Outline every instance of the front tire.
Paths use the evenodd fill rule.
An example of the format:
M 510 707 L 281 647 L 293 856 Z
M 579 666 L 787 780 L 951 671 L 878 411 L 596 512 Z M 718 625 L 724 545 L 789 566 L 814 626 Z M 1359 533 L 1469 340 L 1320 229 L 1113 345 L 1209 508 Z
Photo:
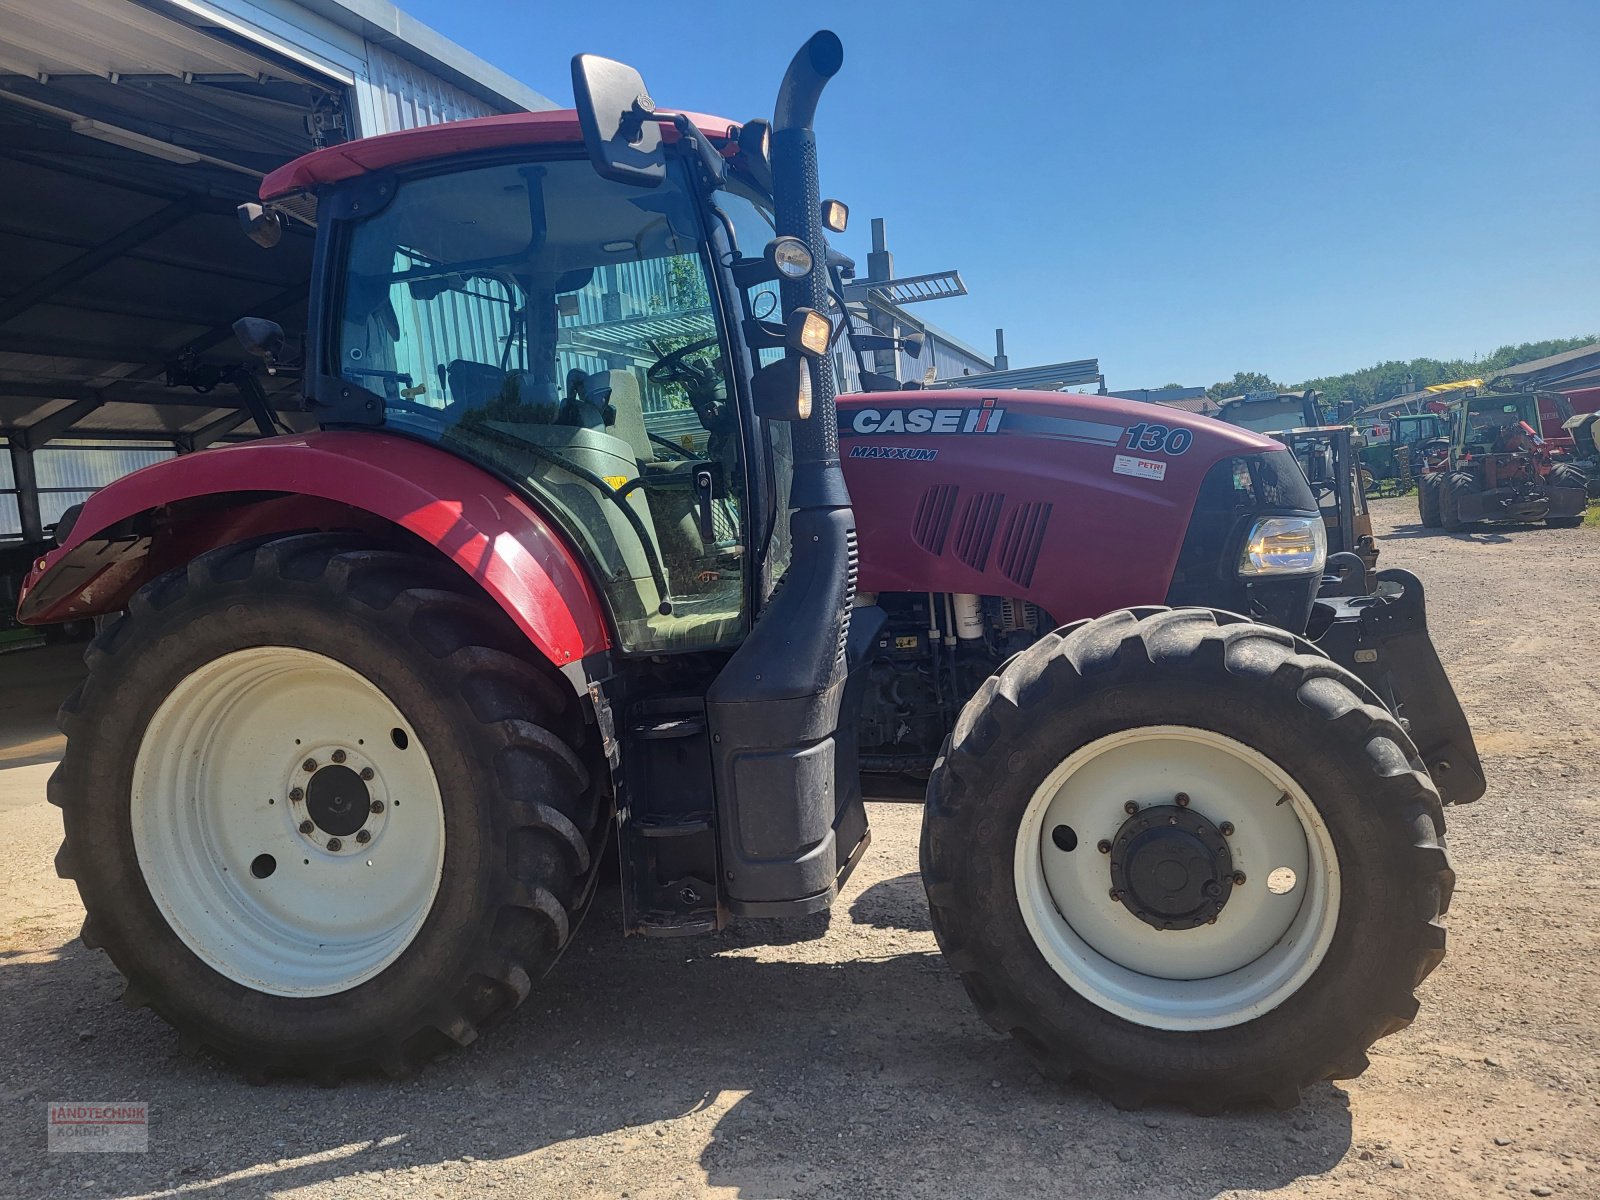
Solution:
M 1453 876 L 1445 856 L 1440 800 L 1404 731 L 1361 682 L 1299 638 L 1237 617 L 1200 609 L 1124 611 L 1064 628 L 1009 661 L 965 707 L 930 784 L 924 827 L 923 872 L 938 942 L 987 1022 L 1018 1040 L 1048 1077 L 1084 1081 L 1122 1107 L 1171 1102 L 1204 1112 L 1261 1101 L 1289 1107 L 1309 1083 L 1359 1075 L 1372 1042 L 1407 1025 L 1418 1010 L 1412 989 L 1440 962 Z
M 83 942 L 104 948 L 128 980 L 127 1002 L 152 1007 L 191 1044 L 204 1044 L 257 1073 L 335 1077 L 376 1067 L 398 1075 L 445 1049 L 467 1044 L 514 1009 L 564 948 L 588 900 L 606 813 L 584 760 L 583 724 L 554 673 L 530 661 L 514 627 L 449 564 L 381 549 L 358 549 L 338 535 L 306 534 L 220 548 L 146 585 L 89 649 L 87 682 L 61 709 L 68 747 L 48 791 L 67 828 L 57 869 L 76 881 L 87 912 Z

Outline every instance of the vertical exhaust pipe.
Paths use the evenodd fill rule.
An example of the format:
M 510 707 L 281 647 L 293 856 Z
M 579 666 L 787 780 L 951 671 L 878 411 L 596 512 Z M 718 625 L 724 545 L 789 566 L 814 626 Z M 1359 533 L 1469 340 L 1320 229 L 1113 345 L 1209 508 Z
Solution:
M 725 894 L 731 912 L 752 916 L 794 915 L 827 907 L 836 891 L 837 877 L 865 827 L 841 818 L 858 798 L 853 738 L 836 739 L 846 675 L 845 652 L 855 585 L 855 528 L 839 456 L 835 379 L 830 355 L 813 359 L 813 405 L 810 419 L 792 423 L 794 470 L 788 515 L 791 553 L 788 569 L 754 628 L 714 681 L 707 694 Z M 776 232 L 801 238 L 813 255 L 813 272 L 804 279 L 780 282 L 784 313 L 803 306 L 827 312 L 829 300 L 816 145 L 812 124 L 821 92 L 844 62 L 839 37 L 823 30 L 806 42 L 788 66 L 776 101 L 771 145 Z M 836 826 L 845 829 L 846 847 L 837 845 Z

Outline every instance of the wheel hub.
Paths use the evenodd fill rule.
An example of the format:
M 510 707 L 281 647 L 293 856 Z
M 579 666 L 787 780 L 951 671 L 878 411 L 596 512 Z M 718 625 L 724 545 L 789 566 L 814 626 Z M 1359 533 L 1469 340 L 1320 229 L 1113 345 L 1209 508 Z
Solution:
M 362 744 L 344 743 L 307 747 L 297 744 L 289 749 L 293 760 L 286 766 L 284 790 L 290 803 L 282 810 L 291 827 L 305 844 L 326 854 L 339 855 L 366 854 L 374 851 L 390 819 L 391 800 L 384 778 Z
M 370 813 L 371 798 L 369 790 L 358 773 L 347 766 L 334 764 L 323 767 L 314 773 L 306 787 L 306 808 L 310 818 L 321 831 L 331 836 L 346 837 L 354 834 L 365 825 Z
M 1123 823 L 1112 843 L 1109 867 L 1115 896 L 1136 918 L 1158 929 L 1190 929 L 1213 921 L 1226 904 L 1234 883 L 1231 853 L 1222 831 L 1192 808 L 1169 805 L 1141 809 Z

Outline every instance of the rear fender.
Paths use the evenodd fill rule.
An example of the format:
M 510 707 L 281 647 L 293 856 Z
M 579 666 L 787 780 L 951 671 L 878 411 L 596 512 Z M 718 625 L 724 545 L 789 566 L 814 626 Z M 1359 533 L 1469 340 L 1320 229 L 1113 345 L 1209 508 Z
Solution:
M 119 611 L 140 585 L 214 547 L 265 533 L 312 529 L 356 529 L 378 533 L 402 530 L 448 557 L 477 583 L 554 666 L 564 669 L 612 646 L 599 598 L 581 561 L 548 521 L 491 475 L 456 456 L 428 444 L 377 432 L 323 432 L 244 443 L 173 459 L 138 471 L 99 491 L 83 505 L 58 547 L 33 563 L 20 592 L 18 618 L 27 624 L 46 624 Z

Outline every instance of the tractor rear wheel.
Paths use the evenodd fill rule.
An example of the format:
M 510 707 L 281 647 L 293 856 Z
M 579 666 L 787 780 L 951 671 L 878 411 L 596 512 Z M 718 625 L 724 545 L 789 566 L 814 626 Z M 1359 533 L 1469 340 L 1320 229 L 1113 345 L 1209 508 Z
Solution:
M 1557 463 L 1551 467 L 1548 477 L 1549 484 L 1556 487 L 1584 490 L 1586 497 L 1589 480 L 1581 469 L 1569 463 Z M 1576 527 L 1582 524 L 1585 518 L 1584 512 L 1571 515 L 1546 518 L 1546 524 L 1551 527 L 1564 528 Z
M 1479 491 L 1479 485 L 1475 476 L 1465 471 L 1455 471 L 1444 477 L 1440 486 L 1440 524 L 1445 531 L 1455 532 L 1469 526 L 1472 522 L 1464 521 L 1460 514 L 1460 497 Z
M 1420 478 L 1418 482 L 1418 499 L 1420 524 L 1425 528 L 1438 528 L 1441 522 L 1439 476 L 1428 475 Z
M 387 550 L 353 548 L 348 537 L 308 533 L 214 550 L 146 585 L 88 651 L 88 681 L 61 709 L 67 748 L 48 793 L 63 810 L 66 836 L 56 865 L 77 884 L 87 911 L 84 944 L 105 949 L 128 980 L 126 1001 L 154 1008 L 190 1044 L 204 1044 L 259 1074 L 306 1074 L 326 1079 L 375 1067 L 396 1074 L 474 1037 L 515 1009 L 565 946 L 588 899 L 605 814 L 581 754 L 582 724 L 557 676 L 528 660 L 515 628 L 450 565 Z
M 1364 684 L 1303 640 L 1237 616 L 1200 609 L 1138 609 L 1066 626 L 1007 662 L 965 707 L 930 783 L 922 850 L 923 873 L 939 945 L 987 1022 L 1018 1039 L 1047 1077 L 1082 1080 L 1122 1107 L 1171 1102 L 1204 1112 L 1263 1101 L 1289 1107 L 1307 1084 L 1361 1074 L 1370 1044 L 1410 1023 L 1418 1008 L 1412 990 L 1443 958 L 1445 913 L 1455 880 L 1445 854 L 1440 799 L 1405 732 Z

